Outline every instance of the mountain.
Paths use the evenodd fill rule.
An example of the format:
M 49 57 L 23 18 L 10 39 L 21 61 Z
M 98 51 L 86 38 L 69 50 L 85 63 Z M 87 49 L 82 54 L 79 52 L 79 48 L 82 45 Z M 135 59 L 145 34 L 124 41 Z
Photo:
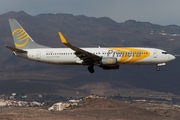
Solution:
M 115 47 L 119 46 L 124 47 L 130 46 L 139 47 L 141 46 L 146 47 L 152 47 L 164 49 L 173 54 L 180 54 L 180 27 L 175 25 L 163 26 L 158 25 L 147 22 L 141 22 L 133 20 L 128 20 L 122 23 L 118 23 L 107 17 L 96 18 L 94 17 L 88 17 L 83 15 L 77 16 L 70 14 L 41 14 L 34 16 L 29 15 L 23 11 L 17 12 L 12 12 L 14 11 L 0 15 L 0 75 L 1 77 L 0 92 L 8 92 L 12 91 L 16 92 L 41 93 L 45 92 L 62 94 L 65 96 L 76 94 L 78 88 L 80 92 L 85 95 L 92 93 L 96 93 L 104 95 L 121 94 L 124 89 L 134 89 L 153 90 L 163 92 L 169 92 L 180 95 L 179 78 L 179 74 L 178 72 L 180 67 L 179 58 L 172 62 L 161 68 L 161 71 L 157 72 L 156 70 L 156 66 L 120 66 L 120 69 L 115 71 L 105 71 L 95 66 L 95 74 L 91 74 L 87 71 L 87 67 L 75 66 L 62 66 L 48 65 L 22 59 L 13 55 L 12 52 L 5 48 L 4 45 L 14 46 L 12 37 L 8 21 L 8 19 L 13 18 L 17 20 L 37 43 L 51 47 L 66 47 L 61 42 L 58 34 L 59 30 L 69 42 L 78 47 L 95 47 L 99 46 L 104 47 Z

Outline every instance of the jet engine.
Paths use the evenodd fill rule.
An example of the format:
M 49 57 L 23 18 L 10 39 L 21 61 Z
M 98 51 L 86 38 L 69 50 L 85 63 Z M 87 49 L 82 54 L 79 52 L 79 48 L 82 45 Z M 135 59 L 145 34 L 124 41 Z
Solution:
M 117 64 L 117 58 L 111 57 L 103 57 L 101 61 L 101 66 L 116 66 Z

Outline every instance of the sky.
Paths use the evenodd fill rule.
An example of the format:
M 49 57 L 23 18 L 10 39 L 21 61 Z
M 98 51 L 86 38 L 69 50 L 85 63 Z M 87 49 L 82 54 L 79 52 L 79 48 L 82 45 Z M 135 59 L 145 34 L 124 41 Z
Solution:
M 149 22 L 154 24 L 165 25 L 176 25 L 180 26 L 180 0 L 0 0 L 0 14 L 3 14 L 11 11 L 15 11 L 17 12 L 22 10 L 31 15 L 36 15 L 46 13 L 66 13 L 76 15 L 84 15 L 90 17 L 108 17 L 120 23 L 125 21 L 128 20 L 134 20 L 144 22 Z

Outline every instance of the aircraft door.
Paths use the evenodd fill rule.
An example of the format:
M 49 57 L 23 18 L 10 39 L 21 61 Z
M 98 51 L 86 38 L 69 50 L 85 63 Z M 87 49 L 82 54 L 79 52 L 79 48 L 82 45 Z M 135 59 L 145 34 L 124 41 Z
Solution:
M 156 58 L 157 58 L 157 50 L 154 50 L 153 53 L 153 57 Z
M 37 51 L 37 59 L 41 59 L 41 52 L 39 51 Z

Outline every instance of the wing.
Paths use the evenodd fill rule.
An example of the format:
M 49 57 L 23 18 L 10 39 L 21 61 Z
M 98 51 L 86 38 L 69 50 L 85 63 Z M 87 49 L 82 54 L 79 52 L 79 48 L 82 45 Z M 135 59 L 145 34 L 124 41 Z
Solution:
M 67 42 L 61 33 L 60 31 L 59 34 L 61 40 L 63 44 L 75 51 L 75 55 L 80 58 L 83 62 L 84 63 L 90 64 L 95 63 L 99 63 L 99 61 L 103 58 L 100 56 L 96 55 L 84 50 L 74 46 Z

